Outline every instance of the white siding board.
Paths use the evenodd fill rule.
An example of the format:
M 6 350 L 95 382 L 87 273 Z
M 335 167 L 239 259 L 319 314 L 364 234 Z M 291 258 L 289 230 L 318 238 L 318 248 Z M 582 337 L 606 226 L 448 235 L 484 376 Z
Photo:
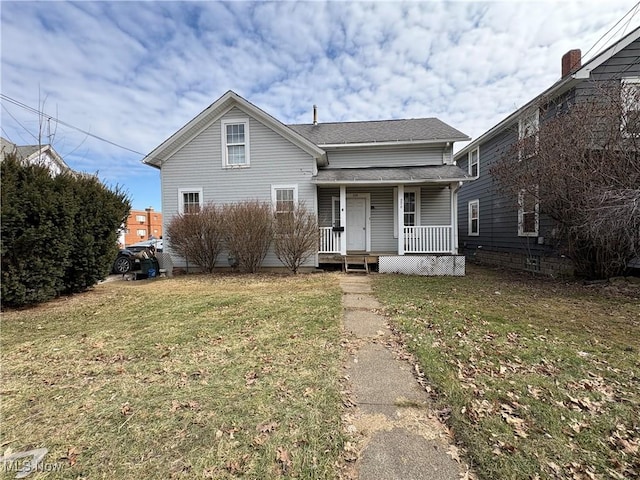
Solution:
M 379 187 L 371 190 L 371 204 L 373 208 L 371 211 L 371 243 L 372 251 L 377 252 L 397 252 L 397 239 L 394 238 L 393 231 L 394 220 L 393 203 L 393 186 L 387 187 Z
M 444 148 L 432 146 L 411 146 L 407 147 L 388 147 L 366 148 L 347 148 L 331 150 L 327 150 L 330 168 L 373 167 L 402 166 L 442 165 Z
M 234 168 L 230 169 L 222 167 L 221 120 L 245 117 L 249 115 L 238 108 L 233 108 L 218 120 L 209 126 L 182 148 L 173 154 L 170 160 L 163 165 L 162 172 L 163 211 L 166 224 L 178 209 L 177 201 L 179 188 L 203 188 L 203 202 L 221 204 L 253 199 L 271 203 L 271 185 L 298 184 L 298 200 L 314 211 L 316 187 L 311 181 L 315 160 L 307 153 L 255 119 L 250 116 L 250 166 L 246 168 Z M 263 264 L 268 267 L 282 265 L 271 250 Z M 227 253 L 223 254 L 219 260 L 221 266 L 227 266 Z M 184 266 L 182 259 L 174 258 L 175 266 Z M 313 265 L 315 259 L 311 258 L 307 265 Z
M 438 226 L 451 224 L 451 208 L 450 191 L 448 186 L 430 185 L 421 187 L 421 201 L 420 214 L 422 226 Z

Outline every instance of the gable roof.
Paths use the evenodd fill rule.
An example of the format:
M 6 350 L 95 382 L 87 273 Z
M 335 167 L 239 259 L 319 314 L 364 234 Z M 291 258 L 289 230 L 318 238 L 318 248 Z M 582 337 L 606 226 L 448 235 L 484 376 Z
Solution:
M 294 124 L 288 126 L 320 147 L 331 147 L 380 144 L 438 143 L 470 140 L 468 136 L 450 126 L 436 118 L 421 118 L 419 119 L 407 119 L 372 121 L 319 123 L 315 124 Z
M 43 145 L 17 145 L 2 137 L 0 137 L 0 160 L 4 160 L 7 154 L 15 153 L 19 159 L 28 162 L 40 159 L 42 155 L 47 154 L 49 159 L 59 167 L 61 171 L 68 172 L 72 170 L 55 150 L 52 145 L 47 144 Z
M 319 165 L 326 164 L 326 153 L 312 142 L 291 129 L 275 118 L 234 92 L 229 90 L 222 96 L 176 132 L 142 159 L 142 162 L 157 168 L 161 168 L 163 162 L 173 154 L 232 108 L 237 107 L 284 137 L 318 160 Z
M 455 162 L 469 153 L 468 152 L 476 148 L 483 143 L 489 140 L 517 121 L 524 112 L 534 106 L 543 98 L 556 97 L 565 93 L 582 81 L 582 80 L 590 78 L 591 72 L 640 37 L 640 27 L 637 28 L 624 37 L 613 44 L 600 54 L 585 63 L 573 73 L 562 78 L 555 83 L 550 87 L 515 111 L 503 120 L 468 144 L 454 155 Z

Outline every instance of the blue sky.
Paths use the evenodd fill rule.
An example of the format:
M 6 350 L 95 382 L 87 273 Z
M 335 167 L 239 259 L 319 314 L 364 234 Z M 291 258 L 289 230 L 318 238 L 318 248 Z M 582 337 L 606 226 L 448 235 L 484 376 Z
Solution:
M 547 1 L 494 2 L 228 2 L 0 2 L 1 32 L 1 93 L 67 123 L 137 152 L 128 151 L 51 121 L 52 144 L 72 168 L 98 174 L 108 185 L 119 185 L 129 192 L 134 208 L 161 208 L 159 172 L 140 163 L 145 155 L 228 90 L 233 90 L 285 123 L 310 123 L 313 103 L 319 106 L 319 122 L 436 117 L 475 138 L 560 78 L 560 57 L 571 48 L 581 48 L 586 60 L 640 24 L 640 15 L 630 15 L 604 36 L 635 4 L 635 0 Z M 39 125 L 37 114 L 2 100 L 1 135 L 18 144 L 37 144 Z M 46 140 L 50 125 L 42 127 Z

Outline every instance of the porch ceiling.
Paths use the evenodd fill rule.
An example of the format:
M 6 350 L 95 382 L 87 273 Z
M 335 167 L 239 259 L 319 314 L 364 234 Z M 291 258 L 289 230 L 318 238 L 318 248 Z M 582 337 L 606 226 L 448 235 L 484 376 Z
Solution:
M 474 178 L 456 165 L 436 165 L 434 166 L 404 167 L 383 167 L 328 169 L 320 169 L 313 182 L 319 185 L 360 184 L 400 184 L 423 183 L 446 183 L 460 181 L 469 181 Z

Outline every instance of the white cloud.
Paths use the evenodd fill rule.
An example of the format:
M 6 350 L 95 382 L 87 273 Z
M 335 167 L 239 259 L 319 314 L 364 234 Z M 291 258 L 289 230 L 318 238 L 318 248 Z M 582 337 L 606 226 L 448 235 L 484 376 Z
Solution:
M 45 110 L 69 123 L 146 154 L 229 89 L 235 91 L 283 122 L 311 122 L 311 105 L 318 104 L 320 121 L 337 121 L 435 116 L 475 138 L 560 78 L 560 56 L 571 48 L 589 49 L 631 7 L 627 0 L 610 0 L 606 2 L 581 1 L 469 2 L 325 2 L 191 2 L 2 2 L 1 18 L 2 36 L 2 93 L 32 106 L 37 106 L 39 94 L 46 99 Z M 141 157 L 59 125 L 54 144 L 72 166 L 89 171 L 99 170 L 104 178 L 129 188 L 138 207 L 160 207 L 157 172 L 140 164 Z M 3 101 L 2 135 L 22 144 L 34 140 L 20 125 L 37 134 L 37 117 Z M 619 36 L 639 25 L 635 16 L 629 25 L 621 24 L 613 33 Z

